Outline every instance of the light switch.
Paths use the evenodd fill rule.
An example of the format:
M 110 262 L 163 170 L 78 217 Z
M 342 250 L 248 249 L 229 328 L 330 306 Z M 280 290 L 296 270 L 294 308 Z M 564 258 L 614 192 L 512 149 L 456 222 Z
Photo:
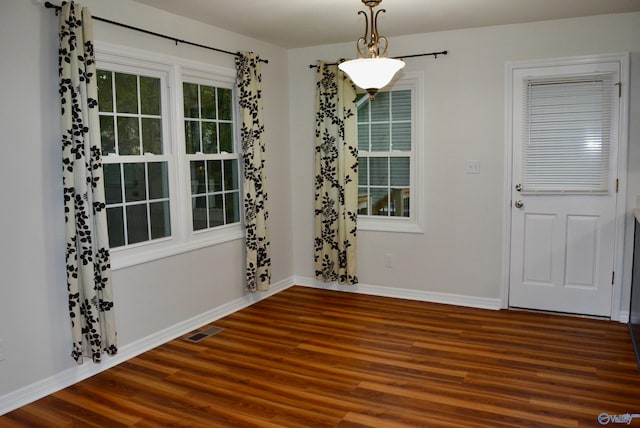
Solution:
M 479 174 L 480 172 L 480 161 L 478 160 L 467 160 L 466 168 L 466 172 L 469 174 Z

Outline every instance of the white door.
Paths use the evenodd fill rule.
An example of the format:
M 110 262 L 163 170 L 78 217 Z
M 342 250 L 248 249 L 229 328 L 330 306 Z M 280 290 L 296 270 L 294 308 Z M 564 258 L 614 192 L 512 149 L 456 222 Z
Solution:
M 513 130 L 511 252 L 509 306 L 515 307 L 599 316 L 611 316 L 611 308 L 616 228 L 616 185 L 619 103 L 618 83 L 620 74 L 620 62 L 512 69 Z

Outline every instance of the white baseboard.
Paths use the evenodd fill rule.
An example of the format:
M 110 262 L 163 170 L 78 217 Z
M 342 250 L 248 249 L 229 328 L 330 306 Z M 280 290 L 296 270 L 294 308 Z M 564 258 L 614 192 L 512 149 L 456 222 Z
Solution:
M 502 303 L 500 298 L 484 298 L 480 297 L 466 296 L 444 293 L 398 288 L 362 284 L 352 285 L 342 285 L 335 283 L 323 283 L 312 278 L 308 277 L 295 277 L 295 284 L 308 287 L 355 293 L 367 294 L 371 295 L 437 303 L 493 310 L 498 310 L 502 308 Z
M 0 397 L 0 415 L 4 414 L 72 385 L 117 365 L 156 347 L 221 318 L 240 310 L 290 287 L 294 284 L 293 278 L 289 278 L 272 285 L 269 291 L 265 292 L 248 293 L 240 298 L 172 326 L 120 348 L 115 356 L 111 357 L 106 356 L 102 363 L 96 364 L 90 361 L 85 362 L 81 365 L 70 368 L 47 378 L 24 387 Z
M 618 317 L 617 321 L 621 322 L 622 323 L 628 323 L 630 318 L 630 314 L 628 310 L 621 310 L 618 315 Z

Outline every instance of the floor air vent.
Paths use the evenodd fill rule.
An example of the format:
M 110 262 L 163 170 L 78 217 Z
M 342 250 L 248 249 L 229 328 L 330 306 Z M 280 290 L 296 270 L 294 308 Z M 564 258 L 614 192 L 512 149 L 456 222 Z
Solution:
M 186 341 L 194 343 L 198 343 L 209 337 L 213 336 L 223 331 L 224 329 L 220 327 L 212 327 L 207 329 L 193 334 L 185 338 Z

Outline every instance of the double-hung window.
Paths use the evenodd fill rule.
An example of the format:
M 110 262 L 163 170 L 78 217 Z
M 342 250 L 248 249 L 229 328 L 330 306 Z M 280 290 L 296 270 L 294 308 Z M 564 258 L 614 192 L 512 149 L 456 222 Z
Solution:
M 119 268 L 242 237 L 240 189 L 236 117 L 235 71 L 196 63 L 183 64 L 181 60 L 171 57 L 158 58 L 132 49 L 96 48 L 99 112 L 109 239 L 112 252 L 112 267 Z
M 356 102 L 358 130 L 359 170 L 358 220 L 360 229 L 411 232 L 421 232 L 420 213 L 421 209 L 420 186 L 423 167 L 420 156 L 423 137 L 415 117 L 422 117 L 422 82 L 421 75 L 409 76 L 395 85 L 391 89 L 379 92 L 371 102 L 367 94 L 360 94 Z
M 169 184 L 169 170 L 173 160 L 168 151 L 166 99 L 160 92 L 167 78 L 161 74 L 145 75 L 135 71 L 125 72 L 100 69 L 97 74 L 98 79 L 100 127 L 104 169 L 105 197 L 107 205 L 109 239 L 111 248 L 130 247 L 140 243 L 172 236 Z
M 185 150 L 189 165 L 191 189 L 192 224 L 194 231 L 204 230 L 229 224 L 234 224 L 240 222 L 240 200 L 238 176 L 238 155 L 235 149 L 234 114 L 232 89 L 197 82 L 192 79 L 183 83 Z

